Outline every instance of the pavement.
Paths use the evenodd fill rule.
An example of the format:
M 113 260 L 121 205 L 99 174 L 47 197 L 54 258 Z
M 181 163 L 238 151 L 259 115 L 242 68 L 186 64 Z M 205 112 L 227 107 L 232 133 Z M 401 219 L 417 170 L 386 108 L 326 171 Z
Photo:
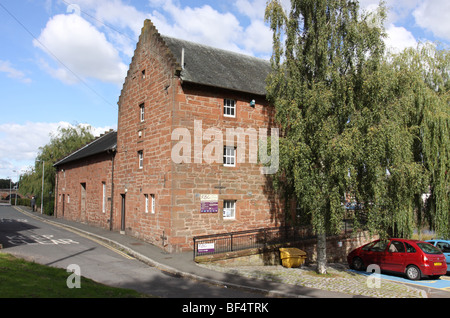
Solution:
M 128 235 L 124 235 L 117 232 L 63 219 L 48 216 L 33 212 L 27 207 L 15 207 L 18 211 L 40 220 L 46 222 L 65 227 L 73 231 L 77 231 L 103 241 L 117 249 L 128 254 L 150 266 L 154 267 L 169 274 L 194 280 L 205 283 L 228 288 L 236 288 L 247 291 L 256 293 L 265 297 L 296 298 L 360 298 L 361 296 L 295 285 L 284 284 L 260 279 L 249 278 L 238 275 L 233 275 L 208 268 L 204 266 L 199 266 L 194 260 L 192 251 L 188 252 L 172 254 L 166 252 L 158 247 Z

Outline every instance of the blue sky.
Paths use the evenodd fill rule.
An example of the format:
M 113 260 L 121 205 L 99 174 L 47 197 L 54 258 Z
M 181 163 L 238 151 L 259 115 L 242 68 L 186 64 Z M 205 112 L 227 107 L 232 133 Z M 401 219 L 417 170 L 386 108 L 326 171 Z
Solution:
M 87 124 L 93 127 L 93 133 L 97 135 L 111 128 L 117 129 L 117 103 L 123 82 L 137 42 L 144 19 L 150 19 L 162 34 L 168 35 L 268 59 L 271 54 L 271 33 L 263 19 L 266 0 L 218 0 L 212 1 L 194 0 L 0 0 L 0 178 L 18 179 L 19 175 L 32 166 L 40 147 L 46 145 L 59 126 Z M 386 40 L 389 47 L 395 50 L 417 45 L 418 41 L 439 41 L 447 46 L 450 41 L 450 20 L 447 15 L 450 10 L 450 0 L 387 0 L 390 11 L 385 27 L 390 37 Z M 375 8 L 379 0 L 361 0 L 362 9 L 371 10 Z M 283 0 L 284 6 L 289 7 L 289 0 Z

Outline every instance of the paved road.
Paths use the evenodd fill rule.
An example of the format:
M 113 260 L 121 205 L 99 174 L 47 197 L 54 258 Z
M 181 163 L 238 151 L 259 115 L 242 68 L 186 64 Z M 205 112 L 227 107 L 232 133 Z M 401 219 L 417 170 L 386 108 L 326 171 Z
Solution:
M 38 263 L 66 269 L 71 263 L 79 266 L 82 276 L 89 278 L 107 285 L 134 289 L 144 293 L 167 298 L 255 298 L 262 295 L 250 293 L 235 289 L 229 289 L 198 282 L 183 278 L 173 276 L 143 263 L 101 242 L 74 231 L 48 224 L 39 220 L 21 213 L 10 206 L 0 206 L 0 242 L 3 246 L 2 252 L 8 253 L 34 261 Z

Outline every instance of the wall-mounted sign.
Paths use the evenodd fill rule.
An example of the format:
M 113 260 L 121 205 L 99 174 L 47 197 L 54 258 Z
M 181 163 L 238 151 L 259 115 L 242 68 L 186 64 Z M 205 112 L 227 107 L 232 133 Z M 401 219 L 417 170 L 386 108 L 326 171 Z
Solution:
M 218 195 L 216 194 L 202 194 L 200 195 L 201 199 L 201 207 L 200 212 L 203 213 L 218 213 Z

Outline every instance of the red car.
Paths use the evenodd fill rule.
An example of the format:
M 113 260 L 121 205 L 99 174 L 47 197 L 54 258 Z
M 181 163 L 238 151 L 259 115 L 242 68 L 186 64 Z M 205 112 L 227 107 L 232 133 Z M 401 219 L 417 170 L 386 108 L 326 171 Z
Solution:
M 378 265 L 382 271 L 389 271 L 402 273 L 406 274 L 407 278 L 413 280 L 419 280 L 424 275 L 432 277 L 436 279 L 447 273 L 447 266 L 445 256 L 439 249 L 428 243 L 422 241 L 392 238 L 387 240 L 377 240 L 360 247 L 354 250 L 348 254 L 347 258 L 350 268 L 360 271 L 372 264 Z

